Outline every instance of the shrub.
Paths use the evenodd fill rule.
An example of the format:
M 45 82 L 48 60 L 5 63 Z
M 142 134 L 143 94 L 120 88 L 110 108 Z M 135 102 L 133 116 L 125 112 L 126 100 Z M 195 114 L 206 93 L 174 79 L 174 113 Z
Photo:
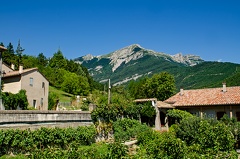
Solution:
M 115 122 L 113 124 L 114 137 L 115 141 L 126 141 L 131 139 L 129 138 L 135 138 L 141 133 L 150 129 L 149 127 L 144 124 L 142 124 L 138 121 L 133 119 L 123 118 L 124 119 L 119 119 Z

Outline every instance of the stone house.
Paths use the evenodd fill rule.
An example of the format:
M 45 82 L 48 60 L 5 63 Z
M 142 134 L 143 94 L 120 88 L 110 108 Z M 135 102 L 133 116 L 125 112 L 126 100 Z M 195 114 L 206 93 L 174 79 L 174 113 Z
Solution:
M 226 85 L 224 82 L 223 87 L 219 88 L 209 88 L 201 89 L 187 90 L 179 89 L 181 91 L 164 101 L 159 101 L 155 98 L 145 99 L 136 99 L 135 102 L 143 102 L 152 101 L 152 106 L 156 109 L 155 128 L 157 130 L 168 130 L 168 126 L 169 122 L 166 117 L 167 110 L 177 108 L 175 109 L 185 110 L 191 113 L 201 117 L 205 116 L 207 117 L 219 119 L 223 117 L 224 114 L 227 114 L 230 118 L 235 117 L 240 122 L 240 86 L 230 87 L 226 87 Z
M 240 86 L 228 87 L 227 88 L 225 83 L 223 83 L 223 87 L 219 88 L 208 88 L 202 89 L 186 90 L 180 89 L 180 92 L 166 100 L 164 102 L 169 104 L 174 107 L 178 109 L 185 110 L 193 114 L 195 114 L 201 117 L 205 116 L 208 117 L 219 119 L 225 114 L 227 114 L 230 118 L 235 117 L 239 122 L 240 120 Z
M 11 66 L 11 68 L 5 64 L 3 62 L 2 67 L 2 73 L 3 71 L 2 80 L 4 84 L 3 87 L 3 92 L 10 92 L 14 94 L 18 93 L 21 89 L 22 89 L 26 90 L 26 93 L 29 105 L 39 110 L 48 110 L 48 101 L 49 85 L 49 81 L 41 74 L 37 68 L 35 68 L 23 69 L 23 65 L 19 67 L 19 70 L 15 71 L 14 69 L 14 65 Z

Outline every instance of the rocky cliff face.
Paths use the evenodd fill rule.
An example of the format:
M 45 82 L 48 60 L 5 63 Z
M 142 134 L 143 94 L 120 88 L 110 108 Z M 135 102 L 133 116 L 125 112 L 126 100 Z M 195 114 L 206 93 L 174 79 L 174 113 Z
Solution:
M 201 56 L 191 55 L 182 55 L 182 53 L 179 53 L 175 55 L 172 55 L 173 60 L 177 62 L 182 63 L 186 65 L 193 66 L 198 64 L 204 61 L 199 57 Z
M 104 81 L 108 78 L 114 78 L 111 80 L 117 83 L 125 81 L 126 82 L 132 79 L 136 79 L 136 77 L 140 77 L 144 75 L 148 75 L 152 73 L 166 69 L 166 67 L 168 68 L 180 66 L 193 66 L 204 61 L 199 56 L 193 55 L 183 55 L 180 53 L 175 55 L 171 55 L 160 52 L 156 52 L 152 50 L 145 49 L 138 44 L 134 44 L 108 54 L 100 56 L 93 56 L 89 54 L 85 56 L 74 59 L 83 65 L 88 68 L 90 73 L 96 80 L 100 81 Z

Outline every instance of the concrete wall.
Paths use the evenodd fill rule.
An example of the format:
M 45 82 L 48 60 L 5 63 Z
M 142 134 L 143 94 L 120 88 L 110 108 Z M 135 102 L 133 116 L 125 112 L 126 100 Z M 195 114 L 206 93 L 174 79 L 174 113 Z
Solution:
M 90 112 L 86 111 L 44 111 L 32 110 L 34 111 L 26 110 L 2 110 L 4 111 L 0 111 L 0 125 L 7 124 L 12 124 L 31 123 L 48 123 L 55 122 L 64 123 L 79 122 L 83 122 L 92 123 L 91 115 Z

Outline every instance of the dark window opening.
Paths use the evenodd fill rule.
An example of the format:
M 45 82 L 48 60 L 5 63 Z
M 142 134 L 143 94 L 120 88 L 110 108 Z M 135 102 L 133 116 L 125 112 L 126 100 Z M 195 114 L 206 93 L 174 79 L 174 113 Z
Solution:
M 225 112 L 217 112 L 217 120 L 220 120 L 224 115 L 225 114 L 227 113 Z

